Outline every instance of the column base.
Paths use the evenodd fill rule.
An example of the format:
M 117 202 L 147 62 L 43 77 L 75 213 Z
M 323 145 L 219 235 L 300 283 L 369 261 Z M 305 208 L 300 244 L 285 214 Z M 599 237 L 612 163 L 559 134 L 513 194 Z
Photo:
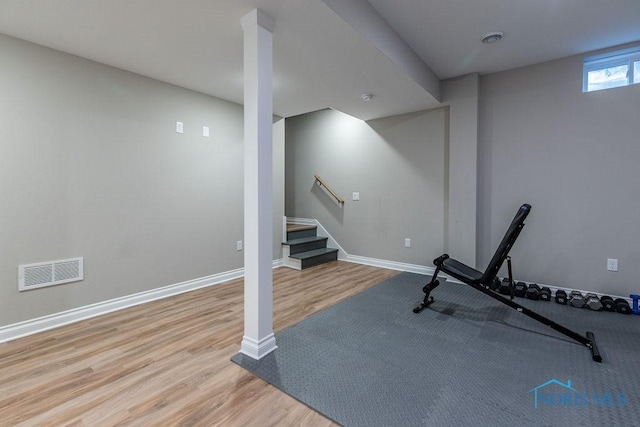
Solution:
M 258 341 L 252 338 L 245 335 L 243 338 L 241 345 L 240 353 L 244 354 L 256 360 L 259 360 L 276 349 L 277 348 L 276 343 L 275 337 L 273 333 L 265 337 Z

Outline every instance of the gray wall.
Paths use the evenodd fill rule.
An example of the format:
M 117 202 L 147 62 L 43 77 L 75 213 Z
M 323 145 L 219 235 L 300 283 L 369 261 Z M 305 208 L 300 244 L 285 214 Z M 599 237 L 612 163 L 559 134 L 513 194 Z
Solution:
M 1 35 L 2 64 L 0 68 L 0 247 L 0 326 L 118 297 L 240 268 L 243 264 L 242 252 L 236 252 L 236 240 L 243 240 L 243 115 L 241 106 Z M 18 293 L 17 287 L 17 265 L 75 257 L 85 257 L 85 281 Z M 283 194 L 283 150 L 284 124 L 280 120 L 275 126 L 276 179 L 274 231 L 274 253 L 279 259 Z M 185 134 L 175 133 L 175 121 L 184 121 Z M 211 127 L 211 138 L 201 137 L 204 125 Z
M 446 120 L 447 110 L 442 108 L 365 122 L 333 110 L 326 110 L 286 119 L 285 190 L 285 211 L 288 217 L 317 218 L 349 254 L 421 265 L 428 265 L 434 257 L 442 253 L 444 245 Z M 340 208 L 321 188 L 314 184 L 314 173 L 319 175 L 347 202 Z M 404 248 L 404 238 L 411 238 L 412 248 Z M 360 201 L 352 201 L 352 192 L 360 192 Z
M 446 209 L 445 240 L 444 252 L 450 253 L 458 260 L 471 266 L 476 266 L 476 243 L 477 173 L 478 126 L 478 103 L 479 77 L 476 73 L 443 81 L 442 88 L 443 102 L 448 104 L 448 119 L 446 124 L 448 148 L 445 164 L 448 170 Z
M 513 250 L 516 277 L 523 280 L 540 282 L 557 286 L 597 291 L 621 295 L 640 292 L 640 229 L 638 222 L 640 211 L 640 85 L 582 94 L 582 55 L 506 72 L 481 77 L 480 87 L 478 193 L 478 254 L 480 265 L 485 266 L 519 204 L 529 202 L 533 207 L 529 220 Z M 606 258 L 619 258 L 619 272 L 606 272 Z

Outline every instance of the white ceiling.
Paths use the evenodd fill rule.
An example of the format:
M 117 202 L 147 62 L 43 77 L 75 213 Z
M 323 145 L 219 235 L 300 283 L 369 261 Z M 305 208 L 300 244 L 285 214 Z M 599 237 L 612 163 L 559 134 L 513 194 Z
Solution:
M 243 97 L 243 37 L 240 18 L 258 7 L 275 19 L 274 42 L 274 113 L 286 117 L 330 107 L 363 119 L 369 119 L 420 110 L 439 105 L 436 93 L 432 94 L 412 78 L 389 51 L 389 46 L 374 45 L 361 26 L 352 27 L 321 0 L 0 0 L 0 33 L 5 34 L 241 104 Z M 640 0 L 610 0 L 606 2 L 591 0 L 368 0 L 373 7 L 429 68 L 442 80 L 472 72 L 489 73 L 640 40 Z M 481 45 L 480 36 L 491 31 L 504 31 L 505 39 L 494 45 Z M 355 7 L 370 6 L 363 0 L 342 0 L 341 6 L 347 4 Z M 360 97 L 364 93 L 373 93 L 374 99 L 366 104 Z
M 640 40 L 640 0 L 402 0 L 368 0 L 442 80 L 474 72 L 485 74 L 538 63 Z M 481 45 L 480 40 L 483 35 L 495 31 L 505 32 L 504 40 L 494 45 Z

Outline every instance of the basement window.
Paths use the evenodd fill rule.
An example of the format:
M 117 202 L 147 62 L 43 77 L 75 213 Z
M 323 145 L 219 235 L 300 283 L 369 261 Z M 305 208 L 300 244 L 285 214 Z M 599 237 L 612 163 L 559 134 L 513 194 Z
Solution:
M 588 57 L 584 59 L 583 72 L 583 92 L 589 92 L 635 84 L 640 83 L 640 46 L 637 47 L 610 52 L 604 54 Z

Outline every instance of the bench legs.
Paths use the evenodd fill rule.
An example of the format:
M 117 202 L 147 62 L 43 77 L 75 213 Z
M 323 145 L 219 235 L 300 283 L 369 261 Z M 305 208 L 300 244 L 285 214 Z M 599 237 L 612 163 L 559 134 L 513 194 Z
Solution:
M 414 313 L 418 313 L 431 304 L 435 300 L 431 295 L 430 297 L 430 292 L 441 284 L 437 278 L 441 268 L 441 265 L 445 258 L 441 260 L 444 256 L 439 258 L 434 261 L 436 265 L 436 269 L 434 273 L 430 282 L 423 287 L 423 291 L 425 294 L 423 301 L 417 306 L 413 310 Z M 440 263 L 436 262 L 440 260 Z

